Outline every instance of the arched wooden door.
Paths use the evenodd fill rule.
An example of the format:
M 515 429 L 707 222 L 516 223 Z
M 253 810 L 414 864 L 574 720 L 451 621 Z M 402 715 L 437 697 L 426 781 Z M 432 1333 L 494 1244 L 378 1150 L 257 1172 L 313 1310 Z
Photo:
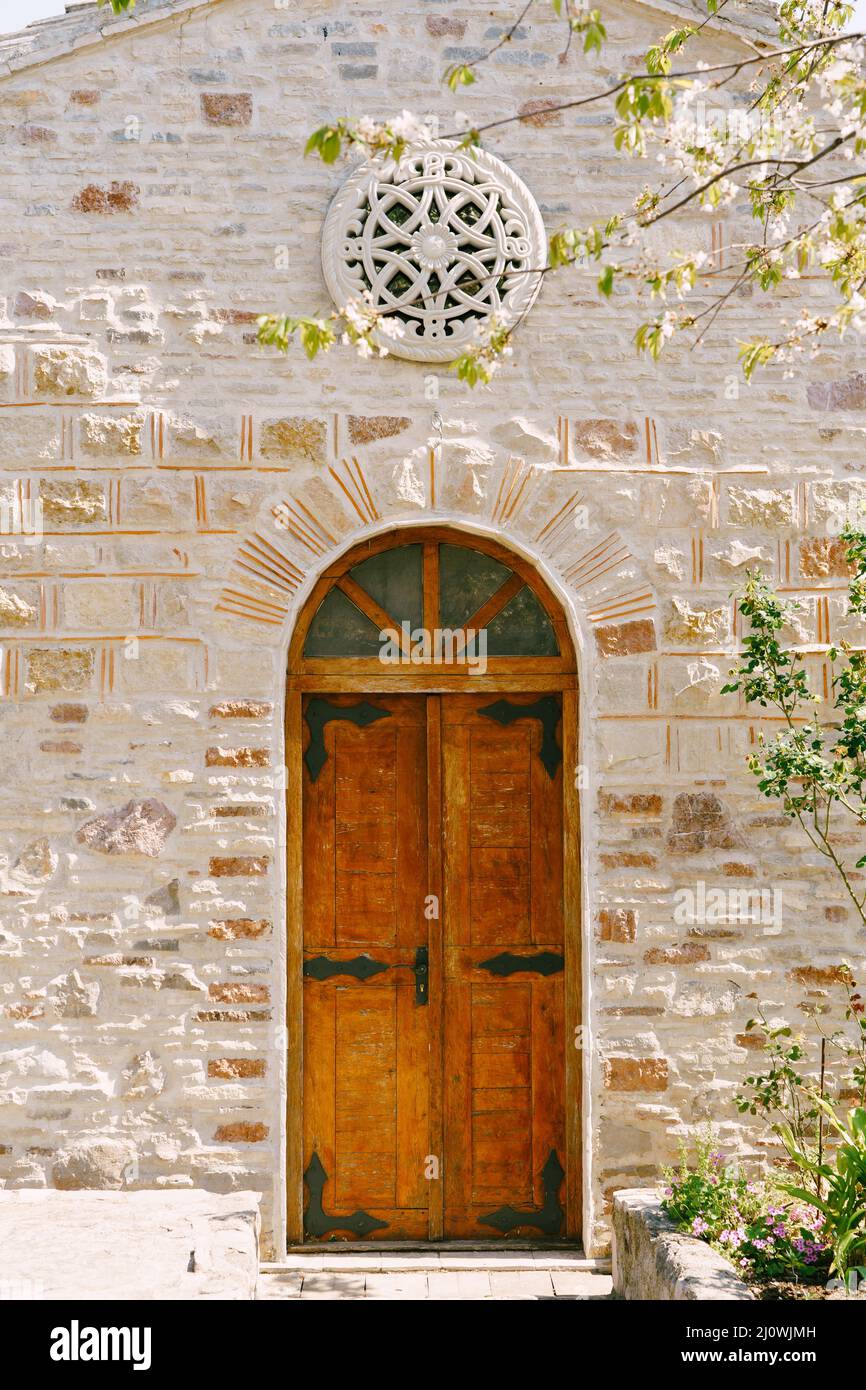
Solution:
M 289 1240 L 556 1240 L 580 1235 L 579 1021 L 580 976 L 574 779 L 576 720 L 574 653 L 560 608 L 532 568 L 499 545 L 444 528 L 426 528 L 366 541 L 324 574 L 299 619 L 290 654 L 287 744 L 294 774 L 290 787 L 289 904 Z

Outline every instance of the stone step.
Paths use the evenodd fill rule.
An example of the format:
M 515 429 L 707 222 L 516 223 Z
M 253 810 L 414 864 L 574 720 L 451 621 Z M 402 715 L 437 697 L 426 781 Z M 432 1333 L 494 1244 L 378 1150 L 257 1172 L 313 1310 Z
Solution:
M 430 1249 L 401 1251 L 347 1250 L 329 1251 L 316 1248 L 302 1251 L 292 1249 L 283 1260 L 262 1264 L 261 1273 L 267 1275 L 324 1272 L 343 1273 L 366 1272 L 392 1273 L 422 1271 L 481 1271 L 534 1272 L 542 1270 L 608 1275 L 611 1267 L 609 1259 L 592 1259 L 579 1252 L 546 1250 L 528 1251 Z

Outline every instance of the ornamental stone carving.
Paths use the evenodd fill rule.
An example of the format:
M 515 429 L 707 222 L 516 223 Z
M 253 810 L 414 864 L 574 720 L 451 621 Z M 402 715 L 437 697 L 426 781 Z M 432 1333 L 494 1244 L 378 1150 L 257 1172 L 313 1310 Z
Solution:
M 495 313 L 497 323 L 512 327 L 528 311 L 540 288 L 540 270 L 546 263 L 546 238 L 540 212 L 529 190 L 506 164 L 484 150 L 462 150 L 450 142 L 438 141 L 409 149 L 400 160 L 370 160 L 352 173 L 334 198 L 326 218 L 323 237 L 323 267 L 328 288 L 338 307 L 366 296 L 377 310 L 399 319 L 404 330 L 399 339 L 381 337 L 391 353 L 418 361 L 449 361 L 460 354 Z

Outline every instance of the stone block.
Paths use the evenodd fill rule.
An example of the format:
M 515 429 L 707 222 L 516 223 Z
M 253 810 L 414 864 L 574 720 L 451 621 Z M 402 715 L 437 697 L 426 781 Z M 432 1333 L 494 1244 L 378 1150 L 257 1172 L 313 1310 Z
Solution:
M 70 648 L 58 646 L 43 648 L 32 648 L 27 654 L 27 669 L 26 690 L 35 694 L 58 691 L 79 692 L 91 689 L 95 667 L 95 654 L 93 648 Z
M 276 459 L 291 462 L 321 465 L 327 461 L 327 422 L 323 419 L 303 416 L 267 420 L 262 423 L 259 434 L 259 451 L 263 459 Z
M 63 398 L 68 397 L 91 398 L 104 395 L 107 384 L 107 365 L 103 357 L 89 349 L 71 346 L 47 346 L 34 349 L 32 355 L 34 389 L 40 395 Z

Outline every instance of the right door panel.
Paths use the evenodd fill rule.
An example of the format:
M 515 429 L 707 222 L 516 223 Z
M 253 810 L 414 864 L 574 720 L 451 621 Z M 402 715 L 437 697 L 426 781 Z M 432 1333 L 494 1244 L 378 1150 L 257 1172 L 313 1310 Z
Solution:
M 565 1235 L 565 1124 L 562 768 L 559 695 L 489 697 L 453 695 L 442 701 L 444 937 L 445 995 L 444 1118 L 445 1140 L 445 1236 L 452 1238 L 545 1240 Z

